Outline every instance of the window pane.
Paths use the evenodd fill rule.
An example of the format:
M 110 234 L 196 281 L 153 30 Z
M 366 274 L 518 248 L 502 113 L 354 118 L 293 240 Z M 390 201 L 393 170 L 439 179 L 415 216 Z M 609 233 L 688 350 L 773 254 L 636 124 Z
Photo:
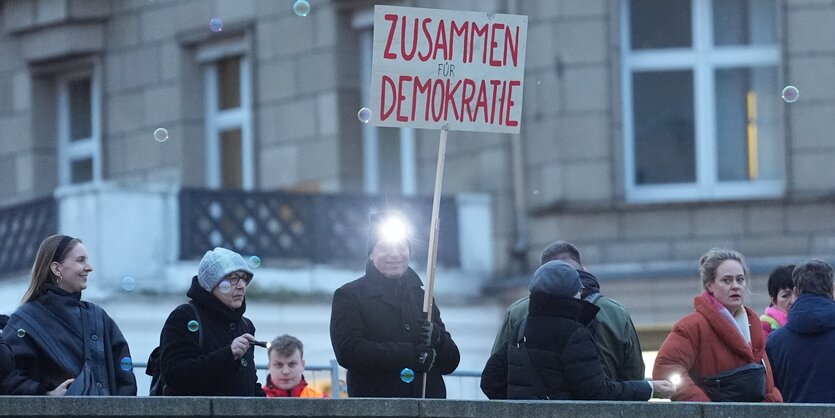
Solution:
M 221 150 L 221 179 L 223 187 L 238 188 L 242 188 L 242 150 L 241 129 L 235 129 L 222 132 L 220 136 Z
M 379 168 L 378 172 L 379 178 L 379 192 L 385 195 L 398 195 L 402 194 L 401 172 L 400 137 L 400 129 L 396 128 L 382 128 L 378 128 L 378 154 Z
M 69 82 L 69 104 L 70 138 L 71 141 L 90 138 L 92 136 L 91 127 L 91 88 L 90 79 L 81 79 Z
M 87 158 L 80 160 L 73 160 L 71 163 L 71 183 L 82 183 L 91 182 L 93 178 L 93 163 L 92 158 Z
M 716 45 L 738 45 L 761 44 L 776 44 L 776 9 L 775 2 L 764 0 L 718 0 L 713 2 L 714 41 Z
M 773 92 L 778 91 L 777 72 L 775 67 L 716 70 L 716 101 L 718 177 L 720 181 L 738 181 L 782 178 L 784 170 L 782 161 L 783 149 L 776 121 L 779 101 L 773 98 Z
M 631 49 L 684 48 L 689 48 L 692 44 L 691 13 L 691 0 L 630 0 L 630 21 Z
M 222 110 L 237 108 L 241 106 L 240 99 L 240 57 L 233 57 L 217 61 L 218 75 L 218 79 L 219 109 Z
M 668 72 L 638 72 L 634 74 L 633 89 L 634 111 L 635 178 L 637 184 L 685 183 L 695 181 L 695 148 L 693 90 L 693 77 L 691 71 L 670 71 Z

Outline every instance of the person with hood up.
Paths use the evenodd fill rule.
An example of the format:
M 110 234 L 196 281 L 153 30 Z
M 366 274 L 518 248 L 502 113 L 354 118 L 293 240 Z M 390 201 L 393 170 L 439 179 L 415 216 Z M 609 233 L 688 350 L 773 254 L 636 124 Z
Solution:
M 773 368 L 775 386 L 781 391 L 785 402 L 808 403 L 835 403 L 835 364 L 832 360 L 832 354 L 835 349 L 835 300 L 833 300 L 833 268 L 827 263 L 821 260 L 814 259 L 796 266 L 792 274 L 798 296 L 789 313 L 786 325 L 773 332 L 767 341 L 766 349 Z
M 629 312 L 622 304 L 601 294 L 598 279 L 584 267 L 579 250 L 571 243 L 563 241 L 555 241 L 544 248 L 541 255 L 541 265 L 553 260 L 559 260 L 568 263 L 578 271 L 583 287 L 581 298 L 594 304 L 600 309 L 590 325 L 594 336 L 595 346 L 607 376 L 618 381 L 639 380 L 645 378 L 645 369 L 640 342 Z M 507 309 L 504 320 L 497 334 L 491 354 L 504 349 L 511 335 L 528 313 L 529 296 L 524 296 L 510 305 Z
M 651 381 L 637 380 L 621 382 L 612 380 L 605 374 L 588 325 L 598 312 L 599 308 L 587 301 L 579 299 L 583 288 L 577 270 L 567 263 L 556 260 L 541 265 L 533 275 L 529 286 L 530 298 L 528 315 L 520 324 L 504 350 L 500 350 L 491 356 L 482 372 L 481 389 L 491 399 L 605 400 L 645 401 L 653 397 L 668 398 L 674 389 L 672 383 L 665 380 Z

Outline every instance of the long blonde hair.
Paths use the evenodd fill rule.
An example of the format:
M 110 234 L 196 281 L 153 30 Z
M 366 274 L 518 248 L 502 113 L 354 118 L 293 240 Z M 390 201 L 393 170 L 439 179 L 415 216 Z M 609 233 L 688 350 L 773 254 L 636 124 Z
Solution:
M 44 289 L 45 285 L 49 282 L 58 283 L 59 277 L 52 272 L 51 265 L 53 261 L 60 263 L 64 260 L 71 251 L 81 240 L 77 238 L 71 238 L 61 250 L 61 254 L 55 254 L 61 242 L 65 237 L 70 238 L 69 236 L 63 235 L 53 235 L 43 240 L 39 247 L 31 272 L 29 286 L 22 299 L 22 303 L 28 302 L 36 298 Z

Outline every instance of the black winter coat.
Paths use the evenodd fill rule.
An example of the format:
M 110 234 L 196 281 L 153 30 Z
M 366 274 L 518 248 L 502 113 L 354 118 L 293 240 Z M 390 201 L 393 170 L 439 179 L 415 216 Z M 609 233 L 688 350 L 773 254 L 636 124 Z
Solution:
M 235 360 L 230 346 L 234 339 L 247 332 L 254 336 L 255 328 L 251 321 L 243 316 L 246 308 L 245 302 L 239 309 L 231 310 L 218 299 L 199 285 L 195 275 L 187 294 L 199 312 L 199 331 L 188 323 L 198 320 L 194 310 L 188 303 L 177 306 L 167 319 L 160 336 L 160 361 L 162 374 L 166 384 L 165 395 L 194 396 L 265 396 L 257 377 L 254 359 L 254 345 L 249 349 L 242 358 Z M 200 333 L 202 333 L 202 346 L 198 345 Z
M 331 340 L 336 357 L 340 365 L 347 369 L 347 384 L 349 397 L 406 397 L 417 398 L 421 396 L 424 373 L 417 372 L 418 361 L 416 351 L 420 341 L 418 319 L 427 319 L 422 310 L 424 293 L 420 279 L 410 267 L 400 279 L 387 279 L 368 261 L 364 276 L 341 287 L 335 291 L 333 298 L 330 327 Z M 442 331 L 441 343 L 436 347 L 436 355 L 433 367 L 429 370 L 426 393 L 426 398 L 446 398 L 446 390 L 442 375 L 452 373 L 461 361 L 458 348 L 445 328 L 439 310 L 433 301 L 432 323 Z M 400 374 L 405 367 L 415 371 L 415 378 L 410 384 L 401 380 Z
M 531 294 L 529 312 L 524 331 L 528 355 L 534 370 L 526 367 L 525 350 L 517 346 L 518 337 L 509 342 L 505 350 L 500 350 L 490 357 L 482 374 L 481 386 L 484 393 L 491 399 L 536 399 L 571 400 L 649 400 L 652 392 L 651 386 L 645 381 L 633 381 L 617 382 L 610 379 L 605 375 L 593 338 L 587 326 L 594 318 L 599 308 L 587 301 L 570 298 L 557 298 L 540 294 Z M 546 392 L 541 398 L 535 388 L 534 380 L 538 376 Z
M 45 290 L 34 299 L 19 307 L 11 316 L 2 334 L 3 340 L 9 345 L 14 357 L 15 369 L 3 382 L 3 389 L 10 395 L 43 395 L 68 379 L 76 377 L 81 371 L 84 363 L 82 334 L 87 339 L 90 350 L 89 363 L 95 385 L 94 391 L 96 395 L 135 396 L 137 391 L 136 382 L 132 367 L 132 360 L 128 345 L 117 325 L 101 308 L 89 302 L 81 301 L 81 292 L 70 293 L 52 284 L 47 284 Z

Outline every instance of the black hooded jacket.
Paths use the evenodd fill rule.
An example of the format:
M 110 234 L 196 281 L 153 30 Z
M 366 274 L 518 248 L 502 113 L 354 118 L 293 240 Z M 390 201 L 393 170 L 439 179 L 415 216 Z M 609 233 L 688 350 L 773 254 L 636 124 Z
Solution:
M 652 392 L 651 386 L 645 381 L 615 382 L 605 375 L 592 336 L 587 326 L 600 309 L 587 301 L 570 298 L 561 298 L 535 293 L 530 296 L 529 311 L 524 331 L 526 350 L 513 341 L 509 342 L 504 350 L 499 350 L 490 357 L 482 374 L 481 389 L 491 399 L 613 400 L 649 400 Z M 545 394 L 537 393 L 535 381 L 538 377 L 545 390 Z M 534 370 L 527 366 L 527 355 Z
M 410 267 L 400 279 L 387 279 L 368 261 L 364 276 L 337 289 L 333 297 L 330 327 L 331 340 L 338 363 L 347 369 L 348 394 L 352 397 L 408 397 L 415 398 L 421 396 L 423 373 L 417 372 L 417 358 L 415 351 L 420 341 L 418 320 L 427 318 L 422 310 L 424 294 L 421 280 Z M 434 366 L 429 370 L 426 393 L 426 398 L 446 398 L 446 390 L 442 375 L 452 373 L 461 361 L 458 348 L 445 328 L 437 306 L 433 303 L 432 323 L 442 331 L 441 341 L 436 350 Z M 405 367 L 415 371 L 415 379 L 409 383 L 403 381 L 399 375 Z
M 245 301 L 239 309 L 231 310 L 212 294 L 201 287 L 195 275 L 187 294 L 199 312 L 200 320 L 197 327 L 189 322 L 198 321 L 193 308 L 187 304 L 179 305 L 167 318 L 160 336 L 161 368 L 166 385 L 165 395 L 212 396 L 265 396 L 257 377 L 254 359 L 254 345 L 241 358 L 235 361 L 231 348 L 232 341 L 244 333 L 255 335 L 255 328 L 251 321 L 243 316 L 246 309 Z M 199 346 L 199 336 L 202 332 L 203 343 Z

